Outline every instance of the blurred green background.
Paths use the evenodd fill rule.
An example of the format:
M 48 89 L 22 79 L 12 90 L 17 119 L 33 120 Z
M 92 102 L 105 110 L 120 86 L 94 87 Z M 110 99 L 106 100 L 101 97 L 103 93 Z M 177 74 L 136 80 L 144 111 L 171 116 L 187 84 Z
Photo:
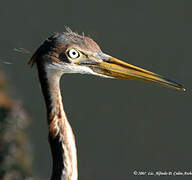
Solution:
M 31 118 L 31 124 L 28 130 L 34 154 L 34 160 L 33 175 L 41 180 L 49 178 L 51 173 L 51 157 L 47 137 L 46 113 L 35 67 L 31 69 L 25 65 L 33 53 L 42 42 L 54 32 L 62 32 L 67 25 L 74 31 L 83 32 L 93 38 L 101 47 L 104 52 L 127 62 L 166 76 L 183 84 L 187 91 L 183 92 L 140 82 L 132 81 L 105 79 L 92 76 L 75 74 L 71 75 L 64 75 L 61 81 L 64 106 L 75 134 L 78 148 L 79 179 L 86 180 L 108 179 L 112 180 L 121 179 L 148 179 L 148 176 L 134 176 L 132 171 L 190 171 L 192 166 L 192 125 L 191 110 L 192 100 L 191 93 L 192 83 L 191 61 L 192 35 L 192 1 L 182 0 L 128 0 L 94 1 L 86 0 L 82 1 L 46 0 L 35 0 L 31 1 L 21 0 L 14 1 L 8 0 L 0 0 L 0 61 L 7 61 L 13 64 L 0 63 L 1 70 L 5 71 L 11 89 L 9 93 L 12 97 L 22 100 Z M 30 51 L 30 54 L 16 53 L 13 48 L 24 48 Z M 176 178 L 167 176 L 163 179 Z M 179 179 L 186 178 L 180 175 Z

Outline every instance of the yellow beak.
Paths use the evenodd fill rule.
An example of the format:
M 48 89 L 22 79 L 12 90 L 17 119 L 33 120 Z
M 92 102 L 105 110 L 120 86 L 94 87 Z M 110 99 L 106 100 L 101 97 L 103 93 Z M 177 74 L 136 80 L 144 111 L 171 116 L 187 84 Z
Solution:
M 101 61 L 98 63 L 90 66 L 94 72 L 107 76 L 112 77 L 124 79 L 134 80 L 138 80 L 142 81 L 155 83 L 168 87 L 179 90 L 181 90 L 185 91 L 184 87 L 181 85 L 175 82 L 164 77 L 154 73 L 146 70 L 127 63 L 113 57 L 109 56 L 102 61 Z

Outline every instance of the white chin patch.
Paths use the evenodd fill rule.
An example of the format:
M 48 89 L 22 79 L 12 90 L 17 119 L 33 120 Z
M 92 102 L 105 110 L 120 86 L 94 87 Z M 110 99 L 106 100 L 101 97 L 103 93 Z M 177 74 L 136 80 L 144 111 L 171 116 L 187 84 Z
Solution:
M 114 78 L 112 77 L 96 73 L 90 68 L 85 66 L 83 66 L 72 64 L 67 64 L 63 65 L 53 62 L 49 64 L 47 64 L 46 63 L 45 68 L 47 72 L 49 72 L 55 70 L 61 71 L 63 74 L 68 73 L 75 73 L 86 74 L 90 74 L 106 78 Z

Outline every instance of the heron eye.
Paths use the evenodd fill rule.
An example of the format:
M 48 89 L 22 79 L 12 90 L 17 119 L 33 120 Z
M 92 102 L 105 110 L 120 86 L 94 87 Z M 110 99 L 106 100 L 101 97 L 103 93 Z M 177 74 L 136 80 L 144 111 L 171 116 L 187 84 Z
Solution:
M 70 49 L 72 50 L 69 50 L 68 54 L 70 58 L 78 58 L 80 55 L 78 51 L 74 49 Z

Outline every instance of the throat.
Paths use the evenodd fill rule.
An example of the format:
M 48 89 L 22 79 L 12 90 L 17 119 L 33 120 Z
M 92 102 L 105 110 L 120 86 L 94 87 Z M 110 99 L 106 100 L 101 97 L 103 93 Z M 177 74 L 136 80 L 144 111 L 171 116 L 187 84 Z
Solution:
M 77 180 L 77 161 L 76 150 L 75 139 L 70 125 L 64 111 L 61 94 L 60 89 L 60 79 L 63 73 L 59 72 L 56 72 L 52 70 L 47 70 L 45 66 L 39 65 L 38 66 L 39 77 L 41 84 L 42 90 L 44 97 L 46 105 L 47 111 L 47 119 L 49 131 L 49 141 L 51 149 L 53 162 L 52 171 L 52 176 L 51 180 Z

